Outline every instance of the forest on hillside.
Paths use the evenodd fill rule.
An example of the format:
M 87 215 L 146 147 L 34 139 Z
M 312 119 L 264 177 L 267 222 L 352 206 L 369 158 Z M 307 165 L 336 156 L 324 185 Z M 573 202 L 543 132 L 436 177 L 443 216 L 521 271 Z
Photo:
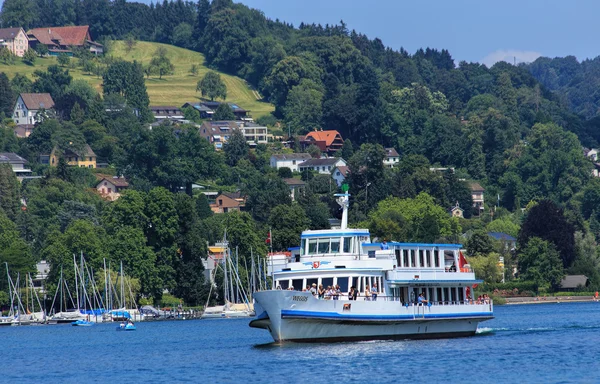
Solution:
M 585 273 L 600 288 L 600 260 L 596 243 L 600 236 L 600 179 L 592 177 L 593 164 L 585 157 L 581 145 L 595 145 L 595 133 L 586 117 L 570 110 L 561 96 L 535 78 L 528 67 L 499 62 L 490 68 L 478 63 L 455 62 L 447 50 L 420 49 L 413 54 L 388 48 L 382 42 L 340 25 L 291 24 L 266 18 L 261 12 L 227 0 L 146 4 L 99 0 L 5 0 L 0 17 L 3 26 L 18 23 L 26 28 L 50 25 L 87 24 L 94 38 L 108 45 L 111 39 L 142 39 L 172 44 L 203 52 L 209 66 L 247 79 L 276 107 L 269 124 L 280 123 L 284 132 L 299 136 L 315 129 L 338 130 L 346 141 L 338 156 L 348 160 L 352 226 L 367 226 L 376 237 L 405 241 L 462 241 L 487 282 L 498 282 L 497 255 L 504 254 L 508 279 L 513 278 L 512 268 L 518 265 L 518 279 L 536 282 L 535 286 L 556 289 L 564 273 Z M 277 142 L 250 150 L 242 138 L 232 139 L 219 153 L 190 126 L 161 126 L 150 129 L 127 109 L 109 112 L 102 106 L 124 97 L 128 104 L 146 112 L 149 104 L 140 64 L 108 59 L 102 96 L 71 78 L 67 69 L 53 66 L 33 79 L 0 77 L 0 109 L 9 117 L 15 95 L 24 91 L 49 92 L 57 102 L 58 116 L 45 119 L 27 139 L 15 139 L 9 118 L 3 122 L 0 150 L 18 152 L 45 178 L 18 185 L 5 174 L 0 204 L 7 218 L 0 223 L 9 234 L 0 253 L 0 261 L 16 259 L 16 250 L 8 255 L 6 249 L 27 249 L 33 261 L 45 257 L 56 266 L 72 253 L 86 252 L 97 264 L 106 256 L 127 258 L 128 273 L 141 281 L 140 295 L 159 299 L 165 287 L 194 305 L 203 301 L 207 294 L 201 273 L 206 241 L 220 240 L 223 228 L 239 229 L 230 239 L 245 258 L 253 250 L 264 255 L 266 233 L 273 227 L 273 240 L 278 250 L 294 245 L 303 228 L 327 228 L 327 219 L 340 213 L 331 196 L 335 189 L 327 175 L 301 175 L 308 184 L 307 193 L 293 203 L 283 179 L 291 175 L 269 168 L 270 155 L 290 151 Z M 114 173 L 126 175 L 133 188 L 115 203 L 105 202 L 88 189 L 93 183 L 92 171 L 61 166 L 51 169 L 38 163 L 39 155 L 71 143 L 87 144 L 108 162 Z M 205 196 L 191 193 L 191 183 L 209 185 L 220 191 L 240 191 L 247 196 L 246 212 L 211 215 Z M 485 186 L 486 207 L 472 216 L 469 180 Z M 519 238 L 517 253 L 511 253 L 485 235 L 486 231 L 504 232 Z M 392 169 L 384 168 L 385 147 L 394 147 L 401 155 L 401 163 Z M 450 218 L 448 212 L 457 202 L 466 209 L 465 219 Z M 20 197 L 32 202 L 25 211 L 18 210 Z M 433 168 L 455 168 L 455 172 L 435 172 Z

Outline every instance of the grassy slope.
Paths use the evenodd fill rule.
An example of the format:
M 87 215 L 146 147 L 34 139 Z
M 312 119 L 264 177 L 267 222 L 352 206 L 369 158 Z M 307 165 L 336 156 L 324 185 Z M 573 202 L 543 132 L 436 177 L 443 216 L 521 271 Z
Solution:
M 168 50 L 168 56 L 175 67 L 175 74 L 161 78 L 153 77 L 146 79 L 146 83 L 151 105 L 158 106 L 180 106 L 189 101 L 199 100 L 201 94 L 195 91 L 197 82 L 209 69 L 204 66 L 204 56 L 200 53 L 169 45 L 146 42 L 139 42 L 131 52 L 126 53 L 122 42 L 115 42 L 111 55 L 130 61 L 136 60 L 144 64 L 148 64 L 153 54 L 160 45 Z M 250 110 L 254 118 L 267 114 L 274 109 L 273 105 L 257 100 L 248 84 L 243 79 L 221 73 L 222 78 L 227 86 L 227 101 L 234 102 L 244 109 Z M 15 65 L 9 66 L 0 64 L 0 72 L 4 72 L 11 78 L 17 73 L 25 74 L 30 77 L 36 69 L 45 70 L 49 65 L 56 64 L 56 58 L 37 59 L 35 66 L 28 66 L 18 60 Z M 69 70 L 74 79 L 84 79 L 101 92 L 101 79 L 82 73 L 81 69 L 77 68 Z M 192 76 L 188 72 L 192 64 L 198 64 L 199 72 L 197 76 Z

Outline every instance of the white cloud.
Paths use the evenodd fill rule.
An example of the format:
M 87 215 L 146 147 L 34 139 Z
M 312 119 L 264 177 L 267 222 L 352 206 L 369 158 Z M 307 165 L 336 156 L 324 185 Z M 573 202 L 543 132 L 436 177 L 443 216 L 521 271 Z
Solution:
M 527 63 L 535 61 L 539 57 L 541 56 L 541 53 L 533 51 L 506 50 L 498 50 L 489 54 L 482 59 L 482 63 L 489 67 L 490 67 L 499 61 L 505 61 L 511 63 L 511 64 L 515 62 L 515 57 L 517 63 Z

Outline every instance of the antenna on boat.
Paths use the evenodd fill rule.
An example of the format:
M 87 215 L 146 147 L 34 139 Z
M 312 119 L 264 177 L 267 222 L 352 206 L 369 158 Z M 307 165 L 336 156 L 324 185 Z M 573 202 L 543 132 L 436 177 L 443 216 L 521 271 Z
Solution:
M 341 188 L 344 193 L 340 194 L 334 194 L 335 197 L 338 197 L 336 202 L 342 207 L 343 211 L 340 229 L 346 229 L 348 222 L 348 217 L 349 199 L 350 195 L 347 190 L 349 189 L 347 184 L 343 184 Z

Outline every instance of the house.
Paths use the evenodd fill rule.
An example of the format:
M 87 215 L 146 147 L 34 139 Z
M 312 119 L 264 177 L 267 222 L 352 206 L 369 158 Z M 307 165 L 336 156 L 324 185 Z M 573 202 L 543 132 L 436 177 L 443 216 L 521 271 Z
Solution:
M 16 125 L 13 130 L 16 137 L 21 138 L 26 138 L 30 136 L 33 131 L 34 127 L 35 127 L 34 124 L 22 124 L 20 125 Z
M 0 153 L 0 164 L 10 164 L 14 173 L 21 181 L 23 177 L 32 175 L 32 170 L 25 167 L 28 162 L 25 159 L 14 153 L 2 152 L 4 153 Z
M 25 53 L 29 48 L 29 40 L 25 31 L 21 28 L 5 28 L 0 30 L 0 48 L 7 48 L 10 52 L 19 57 L 23 57 Z
M 214 101 L 200 101 L 196 102 L 186 102 L 181 108 L 192 107 L 199 112 L 202 119 L 212 119 L 212 117 L 218 108 L 223 103 Z M 230 107 L 235 117 L 239 120 L 252 121 L 250 117 L 249 111 L 242 108 L 236 104 L 232 103 L 227 103 Z
M 301 172 L 311 170 L 316 171 L 321 174 L 330 174 L 332 170 L 336 167 L 341 166 L 346 166 L 346 162 L 341 158 L 329 157 L 331 158 L 310 159 L 300 164 L 299 165 L 299 171 Z
M 93 41 L 89 32 L 89 26 L 83 26 L 48 27 L 31 29 L 27 33 L 29 39 L 30 47 L 35 49 L 38 44 L 43 44 L 47 46 L 50 55 L 55 56 L 62 54 L 72 55 L 72 48 L 85 48 L 94 54 L 98 55 L 103 53 L 103 46 Z
M 560 281 L 560 290 L 565 291 L 575 291 L 575 290 L 587 287 L 589 284 L 589 279 L 584 275 L 567 275 Z
M 386 157 L 383 162 L 385 167 L 392 168 L 399 163 L 399 155 L 397 151 L 393 148 L 385 148 L 386 153 Z
M 487 234 L 494 239 L 504 244 L 504 248 L 507 250 L 512 250 L 516 248 L 516 245 L 517 239 L 510 235 L 505 233 L 499 232 L 488 232 Z
M 39 120 L 38 113 L 43 110 L 52 110 L 54 106 L 54 102 L 49 93 L 21 93 L 16 100 L 13 112 L 13 121 L 18 125 L 31 125 L 36 124 Z
M 115 177 L 102 177 L 96 185 L 96 189 L 102 196 L 108 200 L 113 201 L 117 200 L 120 196 L 122 191 L 129 187 L 127 180 L 123 177 L 113 176 Z
M 49 156 L 40 155 L 40 162 L 43 164 L 47 164 L 53 166 L 58 166 L 59 157 L 62 156 L 66 161 L 68 165 L 86 168 L 97 168 L 97 157 L 89 145 L 86 144 L 81 150 L 68 149 L 61 151 L 56 145 Z
M 45 293 L 44 285 L 49 273 L 50 269 L 50 264 L 46 260 L 42 260 L 36 264 L 36 273 L 32 280 L 34 287 L 39 289 L 38 292 L 42 294 Z
M 290 196 L 293 202 L 295 200 L 295 196 L 299 195 L 304 193 L 304 191 L 306 184 L 305 182 L 299 179 L 293 178 L 287 178 L 283 179 L 290 189 Z
M 592 171 L 593 176 L 598 177 L 600 177 L 600 163 L 594 162 L 593 165 L 594 167 Z
M 349 167 L 347 166 L 336 166 L 332 171 L 331 173 L 333 178 L 338 186 L 339 187 L 343 184 L 349 172 Z
M 312 158 L 310 154 L 304 153 L 294 153 L 290 154 L 275 154 L 271 156 L 270 161 L 270 167 L 278 169 L 284 167 L 290 168 L 294 172 L 299 172 L 298 165 Z
M 450 212 L 452 217 L 463 218 L 464 216 L 463 217 L 464 210 L 461 208 L 460 207 L 458 201 L 455 206 L 455 207 L 452 208 Z
M 206 121 L 202 123 L 199 129 L 200 136 L 205 138 L 214 146 L 217 151 L 223 149 L 223 145 L 226 143 L 233 131 L 233 130 L 239 128 L 235 121 Z
M 598 149 L 593 149 L 595 148 L 590 149 L 584 148 L 584 155 L 588 158 L 594 162 L 597 162 L 598 160 Z
M 311 145 L 316 145 L 323 153 L 333 154 L 342 148 L 344 142 L 342 136 L 338 131 L 334 130 L 327 130 L 325 131 L 314 131 L 307 134 L 307 135 L 300 139 L 300 143 L 303 149 L 305 149 Z
M 269 135 L 267 127 L 256 124 L 250 123 L 244 123 L 240 125 L 240 129 L 242 132 L 248 144 L 252 147 L 256 146 L 258 144 L 267 144 Z
M 177 119 L 184 119 L 183 113 L 178 107 L 170 106 L 151 106 L 150 109 L 156 120 L 160 121 L 164 120 Z
M 474 182 L 470 183 L 470 188 L 472 193 L 473 207 L 478 209 L 480 211 L 484 210 L 484 193 L 485 189 L 478 183 L 477 182 Z
M 235 211 L 240 211 L 245 204 L 245 197 L 242 197 L 239 192 L 233 193 L 229 193 L 223 192 L 217 196 L 214 203 L 210 204 L 211 210 L 215 213 L 225 213 Z

